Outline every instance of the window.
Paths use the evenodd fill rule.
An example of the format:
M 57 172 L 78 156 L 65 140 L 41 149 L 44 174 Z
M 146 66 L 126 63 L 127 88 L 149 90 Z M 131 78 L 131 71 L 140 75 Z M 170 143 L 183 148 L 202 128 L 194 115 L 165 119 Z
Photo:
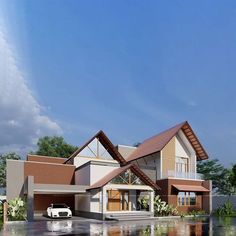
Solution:
M 132 171 L 128 170 L 122 173 L 118 176 L 114 178 L 110 181 L 110 184 L 121 184 L 138 185 L 145 185 Z
M 187 158 L 177 157 L 176 158 L 176 172 L 185 173 L 189 172 L 188 171 L 188 160 Z
M 93 158 L 109 159 L 113 160 L 112 156 L 110 155 L 108 151 L 99 140 L 100 139 L 96 138 L 90 142 L 78 155 L 79 156 Z
M 178 204 L 179 206 L 183 206 L 196 205 L 196 194 L 193 192 L 179 192 L 178 195 Z

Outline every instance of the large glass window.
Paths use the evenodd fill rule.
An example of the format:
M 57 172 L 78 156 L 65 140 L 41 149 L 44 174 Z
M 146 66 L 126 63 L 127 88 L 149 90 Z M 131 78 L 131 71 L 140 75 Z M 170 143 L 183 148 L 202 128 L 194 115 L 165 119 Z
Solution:
M 176 171 L 180 173 L 187 173 L 188 171 L 188 159 L 186 158 L 176 157 Z
M 99 140 L 100 139 L 96 138 L 90 142 L 78 155 L 78 156 L 94 158 L 109 159 L 113 160 L 112 156 L 110 155 L 108 151 L 102 144 Z
M 179 206 L 183 206 L 196 205 L 196 196 L 195 192 L 179 192 L 178 195 L 178 204 Z
M 138 185 L 145 185 L 140 179 L 140 178 L 135 175 L 131 170 L 128 170 L 122 173 L 118 176 L 114 178 L 110 181 L 110 184 L 121 184 Z

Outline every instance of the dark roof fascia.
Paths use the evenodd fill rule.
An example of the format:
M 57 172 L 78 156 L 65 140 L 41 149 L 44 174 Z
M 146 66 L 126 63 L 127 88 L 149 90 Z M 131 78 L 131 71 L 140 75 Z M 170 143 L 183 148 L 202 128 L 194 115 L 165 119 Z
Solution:
M 90 139 L 81 147 L 76 150 L 64 163 L 65 164 L 71 161 L 90 143 L 96 138 L 102 138 L 98 140 L 104 145 L 108 146 L 108 151 L 111 156 L 122 165 L 125 165 L 126 163 L 125 159 L 122 156 L 115 147 L 109 139 L 101 129 L 97 134 L 96 134 Z

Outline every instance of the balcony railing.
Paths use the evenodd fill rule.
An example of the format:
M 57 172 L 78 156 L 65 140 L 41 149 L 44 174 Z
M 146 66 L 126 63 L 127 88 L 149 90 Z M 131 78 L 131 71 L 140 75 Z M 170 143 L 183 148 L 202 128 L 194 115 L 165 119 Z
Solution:
M 202 180 L 204 179 L 202 174 L 190 172 L 180 172 L 172 171 L 168 171 L 168 172 L 167 176 L 164 176 L 164 178 L 167 177 L 179 178 L 184 179 L 189 179 Z

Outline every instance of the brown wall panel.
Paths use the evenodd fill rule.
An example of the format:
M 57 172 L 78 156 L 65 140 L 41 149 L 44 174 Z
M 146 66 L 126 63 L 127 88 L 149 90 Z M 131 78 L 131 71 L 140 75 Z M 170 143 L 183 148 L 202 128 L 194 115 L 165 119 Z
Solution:
M 36 183 L 49 184 L 73 184 L 74 182 L 74 174 L 75 166 L 71 165 L 52 164 L 46 163 L 42 163 L 32 162 L 26 161 L 24 167 L 24 177 L 30 176 L 34 176 L 34 182 Z
M 206 193 L 196 192 L 197 197 L 195 206 L 177 206 L 177 198 L 178 192 L 172 185 L 176 184 L 177 185 L 184 185 L 199 186 L 203 186 L 206 188 L 210 188 L 210 186 L 207 181 L 198 181 L 190 180 L 170 179 L 164 179 L 160 180 L 157 180 L 157 185 L 161 187 L 161 190 L 157 192 L 161 197 L 161 198 L 169 204 L 176 206 L 179 212 L 186 212 L 194 210 L 200 210 L 202 209 L 209 213 L 209 202 L 210 200 L 209 193 Z
M 27 161 L 43 162 L 50 163 L 55 163 L 62 164 L 67 160 L 66 158 L 52 157 L 44 156 L 32 155 L 28 155 L 27 157 Z

